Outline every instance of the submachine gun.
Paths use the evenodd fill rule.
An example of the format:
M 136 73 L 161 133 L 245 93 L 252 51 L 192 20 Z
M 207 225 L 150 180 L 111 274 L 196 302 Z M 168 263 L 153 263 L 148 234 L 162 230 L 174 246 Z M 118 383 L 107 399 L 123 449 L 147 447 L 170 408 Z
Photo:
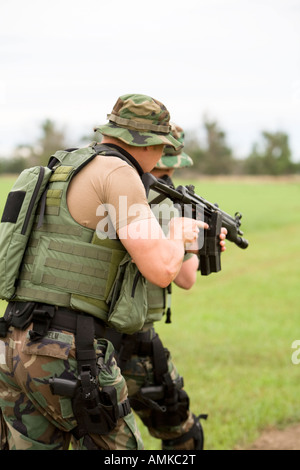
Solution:
M 172 187 L 167 184 L 162 180 L 155 178 L 151 173 L 144 173 L 142 179 L 148 195 L 150 189 L 160 194 L 151 201 L 151 205 L 157 204 L 168 198 L 172 201 L 175 207 L 179 207 L 183 216 L 189 217 L 206 222 L 210 228 L 204 231 L 204 240 L 201 240 L 201 245 L 198 250 L 197 254 L 199 258 L 199 269 L 202 275 L 208 275 L 213 272 L 217 272 L 221 270 L 221 261 L 220 257 L 221 253 L 220 241 L 219 236 L 221 232 L 221 228 L 225 227 L 227 230 L 226 240 L 235 243 L 240 249 L 246 249 L 249 244 L 247 240 L 242 237 L 243 233 L 240 229 L 242 214 L 237 211 L 233 217 L 220 209 L 217 204 L 211 203 L 195 193 L 193 185 Z

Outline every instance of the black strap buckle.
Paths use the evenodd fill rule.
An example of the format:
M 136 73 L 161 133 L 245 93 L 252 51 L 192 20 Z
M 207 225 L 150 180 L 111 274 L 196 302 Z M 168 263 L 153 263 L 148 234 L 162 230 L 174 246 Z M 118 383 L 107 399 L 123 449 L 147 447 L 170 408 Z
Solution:
M 30 324 L 32 320 L 33 311 L 37 304 L 34 302 L 20 302 L 14 301 L 8 303 L 6 310 L 4 314 L 4 318 L 7 323 L 7 326 L 12 326 L 22 330 L 26 329 Z
M 50 305 L 41 305 L 33 311 L 32 319 L 33 323 L 33 328 L 29 332 L 30 339 L 33 341 L 37 341 L 46 335 L 50 327 L 51 321 L 53 319 L 55 312 L 55 307 Z
M 128 397 L 126 400 L 118 404 L 119 419 L 120 418 L 122 418 L 127 415 L 131 412 L 131 408 L 130 403 Z
M 10 325 L 8 325 L 6 320 L 2 317 L 1 319 L 0 317 L 0 337 L 4 338 L 7 336 L 8 326 Z

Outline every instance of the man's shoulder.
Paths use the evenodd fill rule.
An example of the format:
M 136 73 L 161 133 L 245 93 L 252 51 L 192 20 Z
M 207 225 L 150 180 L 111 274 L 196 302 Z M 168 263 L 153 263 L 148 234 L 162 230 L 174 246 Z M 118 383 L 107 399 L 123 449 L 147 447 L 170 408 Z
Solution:
M 96 166 L 100 168 L 100 166 L 103 171 L 112 172 L 116 170 L 121 169 L 125 171 L 137 173 L 137 172 L 134 167 L 130 165 L 119 157 L 114 156 L 100 155 L 102 154 L 95 156 L 94 162 L 95 166 Z

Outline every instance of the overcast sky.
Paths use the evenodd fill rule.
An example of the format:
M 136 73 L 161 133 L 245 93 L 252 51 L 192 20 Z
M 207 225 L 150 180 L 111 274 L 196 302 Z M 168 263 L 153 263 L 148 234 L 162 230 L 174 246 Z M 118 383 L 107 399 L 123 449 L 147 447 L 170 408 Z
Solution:
M 300 0 L 152 0 L 147 2 L 134 0 L 0 0 L 0 157 L 19 143 L 32 143 L 40 134 L 39 126 L 44 119 L 50 118 L 66 130 L 69 146 L 78 145 L 79 139 L 92 130 L 94 125 L 104 123 L 118 97 L 127 93 L 144 93 L 162 101 L 170 111 L 172 120 L 188 131 L 201 128 L 204 113 L 216 120 L 227 134 L 227 140 L 237 156 L 247 156 L 254 141 L 260 141 L 260 132 L 265 129 L 271 131 L 283 130 L 288 133 L 295 160 L 300 161 Z

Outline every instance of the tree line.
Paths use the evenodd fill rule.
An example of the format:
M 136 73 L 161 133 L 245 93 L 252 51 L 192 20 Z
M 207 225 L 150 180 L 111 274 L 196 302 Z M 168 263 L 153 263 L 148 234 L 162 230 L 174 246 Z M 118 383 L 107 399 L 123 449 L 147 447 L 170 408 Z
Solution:
M 300 173 L 300 162 L 295 163 L 293 160 L 289 142 L 289 137 L 284 131 L 277 131 L 273 132 L 265 130 L 262 131 L 258 141 L 253 144 L 248 156 L 244 159 L 240 159 L 235 156 L 232 149 L 227 142 L 226 134 L 217 121 L 206 118 L 204 118 L 203 123 L 204 137 L 201 142 L 200 139 L 188 134 L 186 135 L 185 151 L 193 158 L 195 171 L 201 174 L 215 175 L 222 174 L 228 175 L 232 174 L 240 175 L 244 174 L 253 175 L 272 175 L 276 176 Z
M 195 132 L 185 131 L 185 150 L 192 158 L 194 162 L 193 173 L 208 175 L 272 175 L 276 176 L 300 173 L 300 162 L 294 162 L 289 143 L 289 137 L 285 132 L 279 131 L 274 132 L 263 130 L 258 141 L 254 143 L 247 157 L 243 159 L 237 158 L 227 141 L 226 134 L 217 121 L 203 117 L 202 130 L 203 137 L 200 139 Z M 19 173 L 25 168 L 36 165 L 46 165 L 51 155 L 57 150 L 75 146 L 67 143 L 67 139 L 64 130 L 58 128 L 54 121 L 47 119 L 40 125 L 40 137 L 32 144 L 21 144 L 16 147 L 10 158 L 0 158 L 0 173 Z M 94 138 L 90 136 L 80 139 L 86 143 Z

